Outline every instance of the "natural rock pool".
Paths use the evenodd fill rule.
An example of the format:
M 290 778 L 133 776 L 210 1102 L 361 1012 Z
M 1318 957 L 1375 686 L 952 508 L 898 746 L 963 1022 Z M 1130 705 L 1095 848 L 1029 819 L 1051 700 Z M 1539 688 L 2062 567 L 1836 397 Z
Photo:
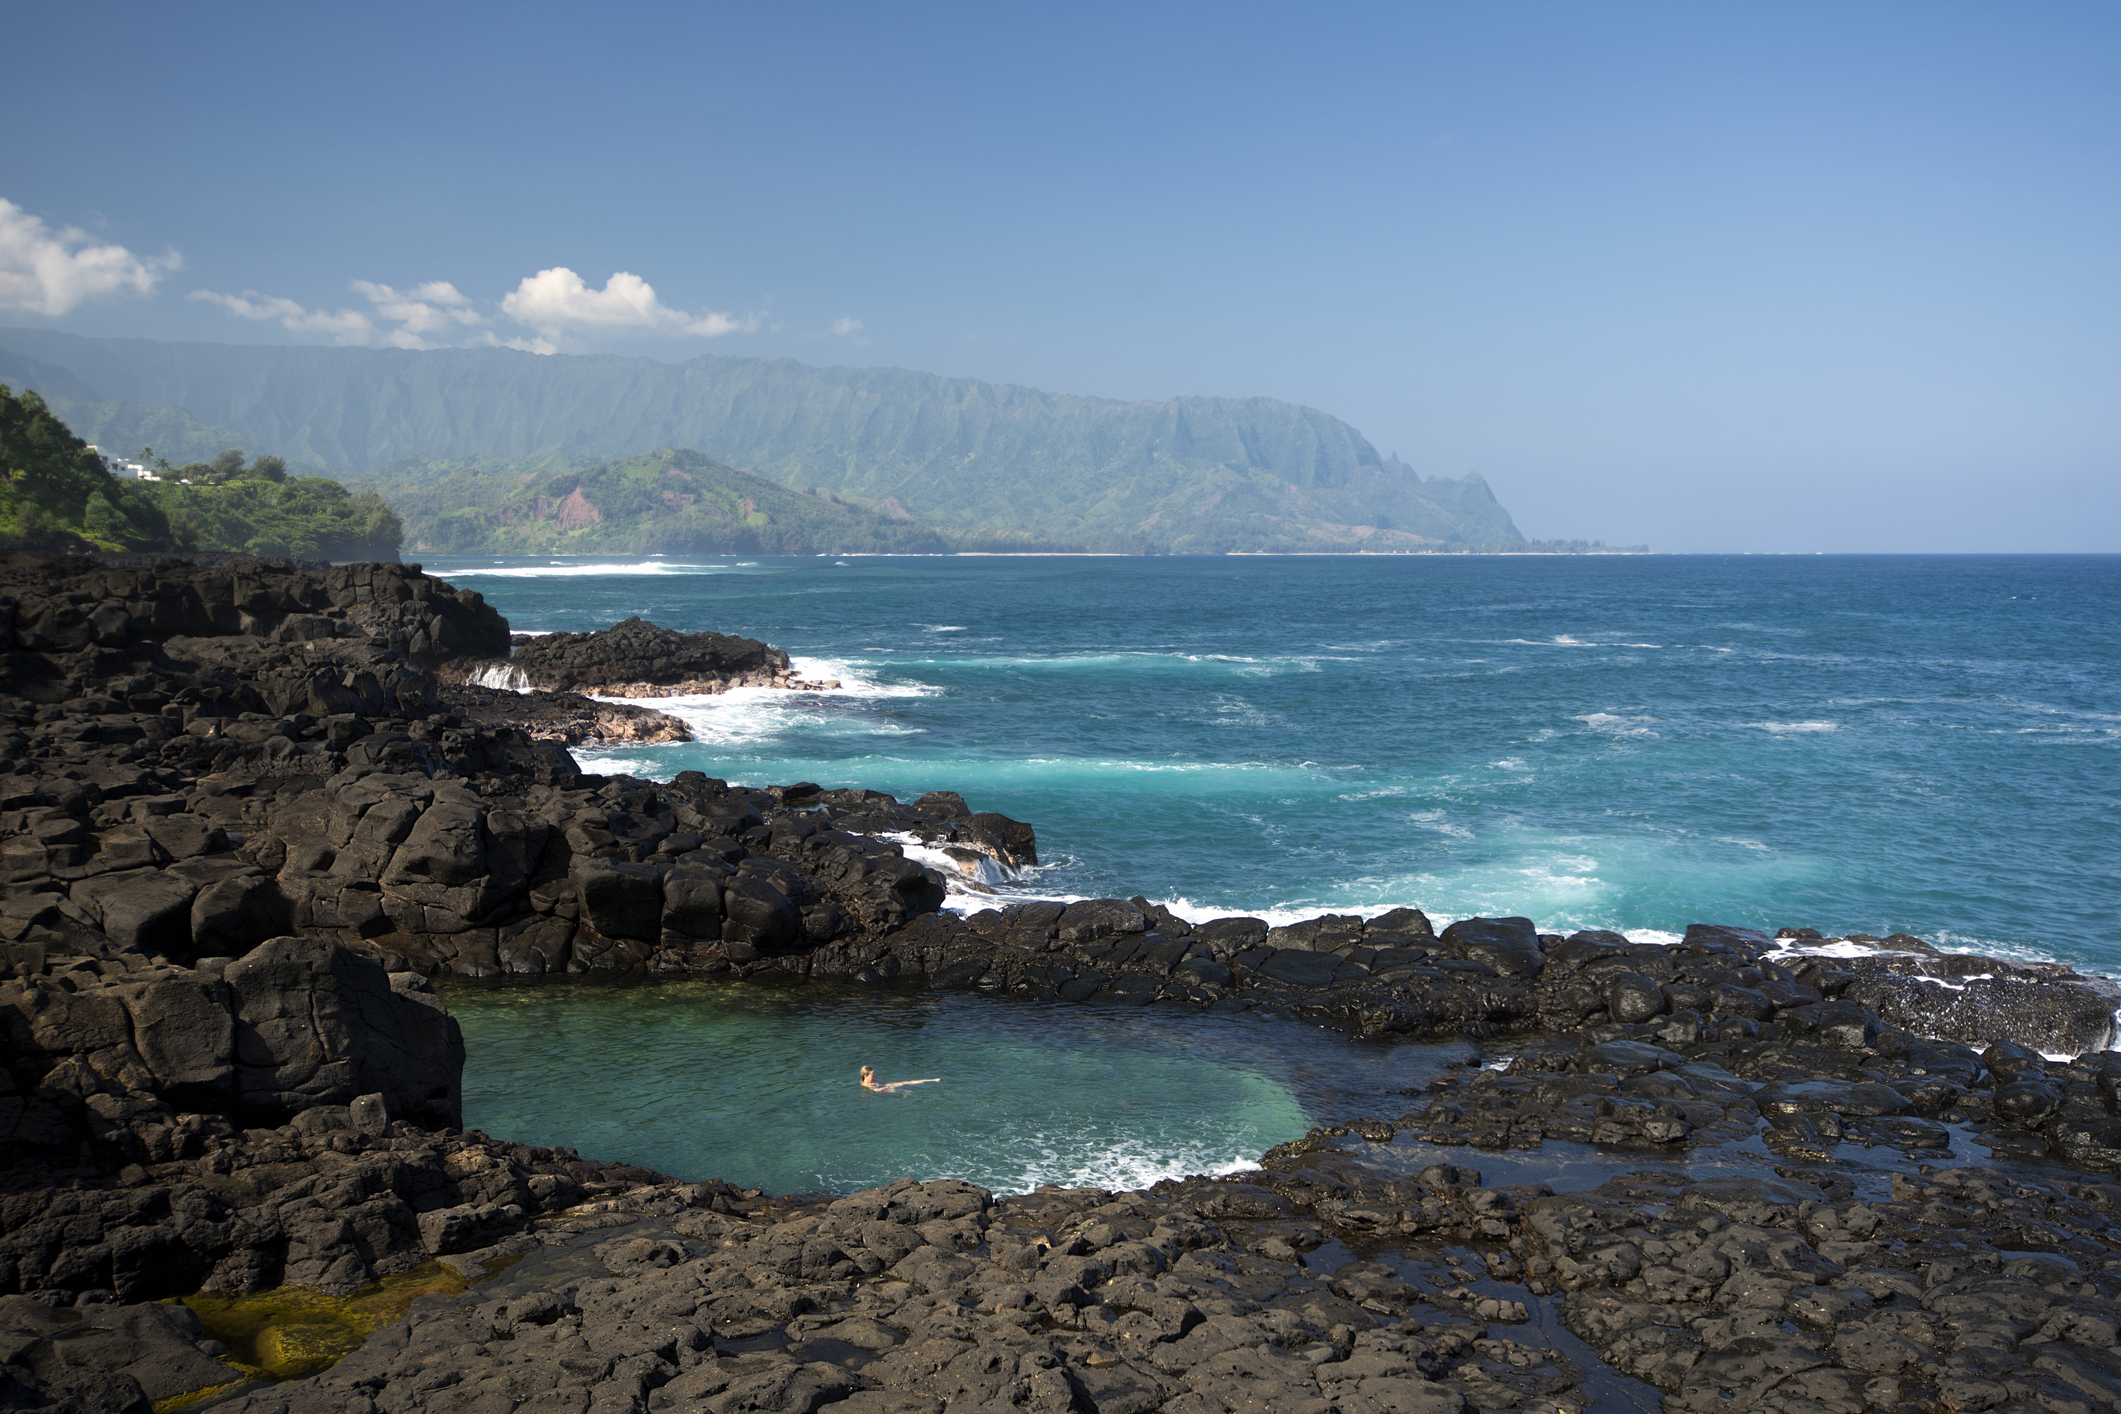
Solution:
M 962 1178 L 1000 1192 L 1024 1192 L 1043 1184 L 1138 1188 L 1164 1178 L 1250 1167 L 1266 1149 L 1318 1126 L 1369 1116 L 1394 1119 L 1413 1105 L 1403 1093 L 1471 1056 L 1466 1044 L 1367 1042 L 1299 1023 L 1254 1016 L 1003 1001 L 980 995 L 718 981 L 683 981 L 644 985 L 451 986 L 446 997 L 465 1032 L 464 1125 L 503 1139 L 573 1148 L 695 1180 L 715 1177 L 777 1193 L 858 1190 L 905 1176 Z M 886 1081 L 939 1076 L 941 1082 L 886 1096 L 860 1089 L 857 1071 L 867 1063 Z

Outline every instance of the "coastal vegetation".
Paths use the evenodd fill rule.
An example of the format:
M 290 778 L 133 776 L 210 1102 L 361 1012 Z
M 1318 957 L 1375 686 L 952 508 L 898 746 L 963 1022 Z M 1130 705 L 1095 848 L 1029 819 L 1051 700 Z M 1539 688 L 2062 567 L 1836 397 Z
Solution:
M 327 477 L 289 475 L 279 456 L 259 456 L 246 467 L 241 451 L 229 450 L 209 462 L 174 468 L 175 480 L 147 483 L 148 492 L 166 514 L 172 542 L 178 549 L 290 556 L 338 561 L 395 559 L 403 536 L 402 524 L 390 504 L 374 491 L 355 492 Z
M 57 416 L 38 392 L 0 386 L 0 535 L 17 544 L 63 549 L 231 552 L 342 560 L 395 558 L 403 529 L 390 505 L 372 491 L 356 494 L 330 478 L 290 475 L 283 458 L 265 454 L 249 460 L 236 448 L 176 467 L 144 447 L 140 458 L 160 476 L 156 481 L 113 477 L 104 457 Z
M 137 484 L 113 479 L 99 455 L 71 431 L 33 390 L 17 392 L 0 382 L 0 534 L 15 543 L 68 548 L 78 543 L 111 550 L 159 548 L 169 542 L 172 532 L 162 507 Z

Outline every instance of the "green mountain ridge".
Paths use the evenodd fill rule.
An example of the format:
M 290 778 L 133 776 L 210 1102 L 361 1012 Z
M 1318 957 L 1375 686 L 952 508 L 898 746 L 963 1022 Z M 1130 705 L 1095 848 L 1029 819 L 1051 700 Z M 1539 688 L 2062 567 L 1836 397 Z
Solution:
M 52 405 L 113 446 L 151 442 L 148 419 L 159 419 L 162 439 L 270 447 L 294 464 L 368 477 L 400 499 L 474 461 L 596 463 L 678 446 L 776 483 L 906 515 L 946 534 L 1035 545 L 1108 541 L 1190 552 L 1530 548 L 1481 478 L 1423 478 L 1330 414 L 1270 398 L 1182 398 L 1132 403 L 895 369 L 817 368 L 795 362 L 706 355 L 675 364 L 606 355 L 540 356 L 499 349 L 433 351 L 166 343 L 86 338 L 44 330 L 0 329 L 0 377 L 62 370 L 65 384 L 41 378 Z M 406 502 L 416 539 L 433 517 Z
M 401 463 L 361 483 L 388 498 L 405 520 L 410 547 L 417 553 L 543 554 L 693 554 L 948 553 L 956 546 L 931 527 L 820 495 L 797 491 L 712 461 L 694 450 L 666 449 L 640 456 L 578 466 L 567 459 Z
M 203 425 L 178 405 L 150 406 L 101 398 L 68 369 L 15 355 L 0 347 L 0 379 L 20 388 L 33 389 L 62 416 L 75 435 L 106 452 L 128 456 L 142 446 L 151 446 L 172 463 L 204 461 L 248 439 L 233 429 Z

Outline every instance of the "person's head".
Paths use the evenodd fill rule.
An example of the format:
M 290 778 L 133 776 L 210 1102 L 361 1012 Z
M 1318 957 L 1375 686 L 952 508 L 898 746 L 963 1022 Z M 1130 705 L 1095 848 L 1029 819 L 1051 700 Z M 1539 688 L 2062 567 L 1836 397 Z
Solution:
M 863 1065 L 860 1072 L 862 1080 L 868 1080 L 873 1079 L 875 1073 L 872 1066 Z

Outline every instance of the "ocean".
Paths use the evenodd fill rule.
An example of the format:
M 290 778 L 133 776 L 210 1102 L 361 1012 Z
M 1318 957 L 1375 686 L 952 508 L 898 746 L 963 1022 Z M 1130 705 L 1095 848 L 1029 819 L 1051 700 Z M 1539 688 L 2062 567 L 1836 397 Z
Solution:
M 1424 908 L 1438 926 L 1469 914 L 1525 914 L 1551 932 L 1594 926 L 1665 942 L 1696 921 L 1918 935 L 1942 946 L 2121 970 L 2121 557 L 1096 558 L 1092 557 L 430 561 L 428 569 L 485 594 L 520 631 L 591 630 L 627 617 L 764 638 L 840 689 L 651 700 L 692 724 L 694 744 L 578 751 L 585 768 L 662 779 L 689 768 L 742 783 L 869 787 L 909 798 L 943 788 L 1036 826 L 1042 863 L 983 892 L 961 882 L 950 906 L 972 910 L 1013 897 L 1146 896 L 1192 918 Z M 449 989 L 467 1036 L 466 1123 L 501 1135 L 788 1191 L 855 1188 L 905 1173 L 967 1177 L 1007 1192 L 1055 1181 L 1131 1188 L 1171 1174 L 1237 1168 L 1315 1124 L 1400 1113 L 1400 1090 L 1447 1070 L 1461 1048 L 1357 1041 L 1296 1024 L 1136 1009 L 1050 1011 L 978 997 L 683 983 Z M 852 1079 L 862 1062 L 944 1083 L 870 1105 Z
M 1471 914 L 1525 914 L 1550 931 L 1605 927 L 1659 941 L 1698 921 L 1916 935 L 1948 948 L 2054 958 L 2113 974 L 2121 961 L 2121 557 L 920 557 L 599 561 L 430 560 L 429 570 L 482 593 L 521 631 L 590 630 L 635 614 L 677 629 L 740 633 L 787 648 L 805 674 L 839 678 L 842 690 L 811 695 L 759 690 L 653 702 L 689 721 L 694 744 L 580 751 L 584 768 L 664 779 L 687 768 L 751 785 L 811 781 L 912 795 L 943 788 L 1037 827 L 1042 865 L 999 887 L 1019 897 L 1146 896 L 1194 919 L 1242 912 L 1276 920 L 1415 905 L 1441 923 Z

